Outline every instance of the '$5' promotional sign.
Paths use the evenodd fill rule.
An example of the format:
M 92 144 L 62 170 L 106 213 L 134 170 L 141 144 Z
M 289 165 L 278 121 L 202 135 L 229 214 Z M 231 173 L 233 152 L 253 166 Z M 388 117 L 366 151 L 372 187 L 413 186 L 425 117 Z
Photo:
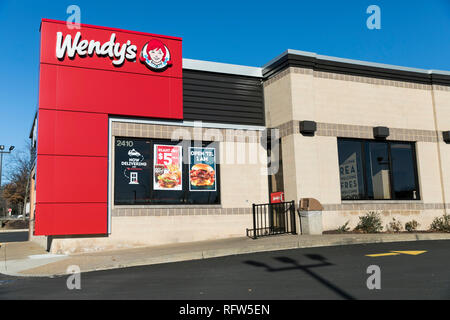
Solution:
M 182 190 L 182 181 L 181 164 L 182 150 L 181 146 L 159 145 L 154 145 L 155 150 L 154 173 L 154 190 Z

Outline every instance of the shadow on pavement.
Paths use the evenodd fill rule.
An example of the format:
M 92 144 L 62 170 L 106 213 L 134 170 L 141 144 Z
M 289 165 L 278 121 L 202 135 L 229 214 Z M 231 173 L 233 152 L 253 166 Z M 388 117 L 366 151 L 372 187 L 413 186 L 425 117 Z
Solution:
M 311 269 L 320 267 L 333 266 L 333 263 L 328 262 L 326 258 L 320 255 L 316 254 L 306 254 L 305 256 L 312 260 L 320 262 L 316 264 L 304 265 L 299 264 L 296 260 L 288 257 L 275 257 L 276 260 L 286 264 L 286 267 L 274 268 L 267 264 L 261 262 L 249 260 L 243 262 L 252 266 L 265 268 L 269 272 L 276 272 L 294 270 L 299 270 L 304 272 L 316 280 L 323 285 L 331 290 L 337 294 L 341 297 L 348 300 L 356 300 L 356 298 L 352 296 L 329 281 L 317 274 L 313 271 Z

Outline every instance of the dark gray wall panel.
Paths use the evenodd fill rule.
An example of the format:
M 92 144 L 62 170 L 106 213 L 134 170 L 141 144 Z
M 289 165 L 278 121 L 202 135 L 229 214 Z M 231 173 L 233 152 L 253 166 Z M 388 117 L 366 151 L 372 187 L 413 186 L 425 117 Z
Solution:
M 183 70 L 183 97 L 184 119 L 190 121 L 198 120 L 209 122 L 264 126 L 265 122 L 264 113 L 264 104 L 262 83 L 260 78 L 210 72 L 190 70 Z

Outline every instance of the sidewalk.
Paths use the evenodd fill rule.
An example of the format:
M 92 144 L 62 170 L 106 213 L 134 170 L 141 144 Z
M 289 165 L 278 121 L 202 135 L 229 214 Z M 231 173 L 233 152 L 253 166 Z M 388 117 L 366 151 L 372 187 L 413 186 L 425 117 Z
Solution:
M 395 242 L 429 240 L 450 240 L 450 233 L 414 233 L 410 234 L 347 234 L 308 236 L 286 235 L 261 238 L 255 240 L 245 237 L 220 240 L 173 244 L 154 247 L 148 247 L 102 252 L 71 255 L 58 255 L 50 254 L 33 242 L 22 242 L 1 244 L 0 251 L 0 273 L 16 276 L 50 276 L 66 274 L 68 266 L 75 265 L 79 266 L 82 272 L 164 263 L 202 259 L 257 252 L 283 250 L 301 248 L 384 242 Z

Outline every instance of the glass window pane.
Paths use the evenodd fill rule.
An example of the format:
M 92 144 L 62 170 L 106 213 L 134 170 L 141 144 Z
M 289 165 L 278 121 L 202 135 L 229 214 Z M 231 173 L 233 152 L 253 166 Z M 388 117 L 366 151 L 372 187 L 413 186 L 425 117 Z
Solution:
M 116 205 L 159 204 L 220 204 L 220 171 L 218 143 L 202 142 L 200 147 L 192 142 L 179 144 L 170 140 L 154 139 L 126 138 L 117 137 L 115 141 L 114 201 Z M 196 147 L 193 157 L 189 156 L 190 147 Z
M 367 175 L 368 197 L 370 199 L 390 199 L 391 197 L 389 169 L 388 144 L 384 142 L 365 142 L 366 170 Z
M 391 148 L 392 170 L 395 199 L 413 200 L 419 198 L 418 189 L 416 183 L 413 149 L 411 144 L 401 143 L 392 143 Z
M 186 166 L 186 181 L 188 193 L 187 204 L 220 204 L 220 165 L 218 160 L 220 159 L 218 143 L 214 142 L 203 142 L 202 147 L 198 147 L 194 141 L 188 151 L 189 154 Z M 206 167 L 198 168 L 198 164 L 208 165 Z
M 150 202 L 152 204 L 185 204 L 187 196 L 186 170 L 187 168 L 183 160 L 186 149 L 179 146 L 177 141 L 161 140 L 152 139 L 152 147 L 151 160 L 152 166 Z M 180 164 L 182 171 L 181 177 L 177 177 L 177 175 L 172 172 L 179 172 Z M 163 180 L 168 179 L 167 182 Z
M 338 140 L 339 165 L 341 189 L 341 198 L 345 200 L 358 199 L 364 199 L 365 188 L 364 187 L 363 174 L 362 157 L 361 142 L 348 140 Z
M 151 142 L 147 139 L 125 138 L 117 138 L 115 142 L 115 177 L 114 182 L 115 184 L 114 193 L 115 204 L 143 204 L 149 201 L 151 186 L 151 156 L 150 158 Z
M 278 161 L 278 169 L 275 173 L 270 176 L 271 182 L 271 188 L 270 193 L 277 192 L 283 192 L 284 190 L 283 171 L 282 152 L 282 148 L 281 139 L 278 143 L 278 155 L 275 155 L 275 154 L 274 150 L 271 150 L 271 164 L 273 164 L 274 169 L 276 165 L 275 162 Z

